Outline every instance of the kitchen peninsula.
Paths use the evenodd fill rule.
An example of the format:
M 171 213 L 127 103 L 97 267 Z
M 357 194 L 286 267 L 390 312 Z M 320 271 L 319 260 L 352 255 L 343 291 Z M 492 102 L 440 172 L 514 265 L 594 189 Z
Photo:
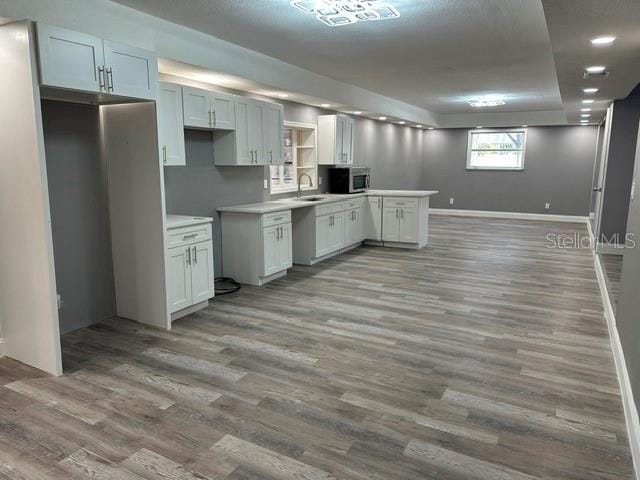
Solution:
M 254 285 L 262 285 L 286 274 L 287 269 L 296 264 L 312 265 L 356 247 L 364 243 L 389 247 L 419 249 L 427 245 L 428 235 L 429 197 L 438 193 L 436 191 L 388 190 L 369 190 L 363 193 L 339 195 L 333 194 L 317 195 L 218 208 L 221 214 L 223 265 L 224 276 L 235 278 L 239 282 Z

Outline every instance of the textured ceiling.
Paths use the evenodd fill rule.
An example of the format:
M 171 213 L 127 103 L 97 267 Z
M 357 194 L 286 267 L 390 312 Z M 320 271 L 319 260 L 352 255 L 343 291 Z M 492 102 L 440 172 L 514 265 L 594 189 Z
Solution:
M 637 54 L 640 44 L 638 22 L 639 0 L 387 0 L 401 12 L 401 18 L 382 22 L 368 22 L 336 28 L 326 27 L 313 17 L 290 6 L 288 0 L 115 0 L 120 3 L 160 18 L 194 29 L 324 75 L 438 113 L 444 125 L 448 118 L 473 124 L 479 113 L 539 112 L 541 119 L 545 112 L 576 124 L 579 116 L 582 70 L 587 64 L 604 61 L 607 54 L 615 55 L 606 64 L 616 68 L 600 99 L 604 100 L 623 97 L 639 79 Z M 624 32 L 612 48 L 594 51 L 589 42 L 591 36 L 617 31 L 619 26 Z M 467 100 L 490 93 L 505 98 L 507 105 L 479 110 L 469 106 Z M 594 121 L 599 114 L 599 103 L 594 111 Z M 629 61 L 635 52 L 635 64 Z

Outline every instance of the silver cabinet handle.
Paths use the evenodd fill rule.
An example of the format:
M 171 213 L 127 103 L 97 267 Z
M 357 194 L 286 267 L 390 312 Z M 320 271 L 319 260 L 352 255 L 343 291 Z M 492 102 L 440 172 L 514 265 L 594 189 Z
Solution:
M 190 246 L 187 250 L 187 264 L 190 265 L 191 263 L 191 250 Z
M 213 126 L 212 115 L 212 113 L 210 109 L 208 112 L 208 118 L 209 126 Z
M 382 200 L 380 196 L 378 199 L 378 208 L 381 208 L 381 200 Z
M 280 240 L 279 239 L 279 235 L 280 231 L 278 227 L 276 229 L 276 241 Z
M 101 91 L 106 89 L 105 82 L 105 73 L 104 66 L 99 66 L 98 69 L 99 82 L 99 86 Z
M 167 161 L 167 149 L 166 145 L 163 145 L 162 149 L 163 153 L 163 161 L 166 165 Z
M 400 210 L 401 214 L 401 218 L 404 219 L 404 210 L 403 208 Z
M 396 207 L 396 219 L 399 218 L 399 211 Z
M 273 154 L 271 149 L 269 152 L 270 163 L 273 163 Z
M 282 225 L 280 228 L 280 238 L 283 239 L 284 237 L 284 231 Z
M 193 256 L 194 262 L 194 264 L 197 264 L 198 260 L 197 262 L 197 248 L 195 245 L 193 248 L 194 254 L 194 258 Z
M 213 117 L 213 126 L 216 126 L 217 122 L 216 112 L 215 109 L 212 113 Z
M 112 92 L 114 91 L 113 78 L 112 68 L 110 67 L 106 69 L 107 79 L 107 90 Z

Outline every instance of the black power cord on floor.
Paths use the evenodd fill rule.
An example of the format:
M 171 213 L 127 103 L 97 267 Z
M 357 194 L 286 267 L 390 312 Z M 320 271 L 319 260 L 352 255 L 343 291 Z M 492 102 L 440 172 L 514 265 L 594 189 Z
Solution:
M 215 279 L 215 296 L 225 295 L 237 292 L 242 288 L 240 283 L 231 278 L 227 277 L 219 277 Z

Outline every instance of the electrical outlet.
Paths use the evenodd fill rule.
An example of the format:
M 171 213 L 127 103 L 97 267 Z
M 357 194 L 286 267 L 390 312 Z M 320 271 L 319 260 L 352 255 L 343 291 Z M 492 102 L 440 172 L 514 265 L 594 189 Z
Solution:
M 318 178 L 318 185 L 322 185 L 323 181 L 323 179 L 320 175 Z
M 545 203 L 545 209 L 548 210 L 550 209 L 550 203 Z
M 268 183 L 268 179 L 264 179 L 264 189 L 268 189 L 269 188 Z
M 449 202 L 450 205 L 454 205 L 454 197 L 450 197 Z

